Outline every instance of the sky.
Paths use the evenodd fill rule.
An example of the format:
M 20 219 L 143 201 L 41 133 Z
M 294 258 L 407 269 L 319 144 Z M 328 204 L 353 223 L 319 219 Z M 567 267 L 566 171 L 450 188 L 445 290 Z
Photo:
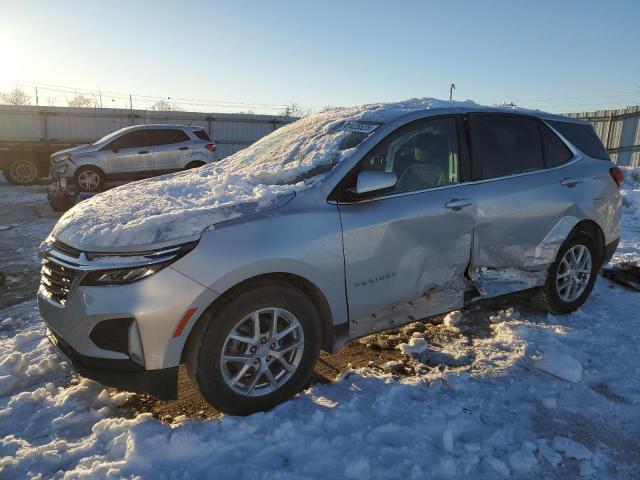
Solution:
M 514 102 L 520 106 L 558 112 L 586 111 L 640 104 L 640 1 L 448 1 L 256 1 L 239 1 L 121 2 L 0 0 L 0 92 L 19 86 L 33 96 L 37 84 L 39 103 L 62 106 L 77 93 L 97 98 L 100 90 L 104 106 L 127 107 L 131 93 L 135 109 L 145 107 L 162 97 L 186 110 L 278 112 L 293 101 L 308 109 L 425 97 L 448 98 L 450 83 L 455 83 L 454 99 L 472 99 L 483 104 Z

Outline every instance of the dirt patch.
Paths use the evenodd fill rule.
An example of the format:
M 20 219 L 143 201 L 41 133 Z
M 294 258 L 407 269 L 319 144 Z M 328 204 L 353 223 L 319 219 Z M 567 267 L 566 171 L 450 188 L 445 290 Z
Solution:
M 174 401 L 159 401 L 147 395 L 141 394 L 136 395 L 124 406 L 129 408 L 132 416 L 142 413 L 151 413 L 153 417 L 169 424 L 178 416 L 185 416 L 192 419 L 207 419 L 218 418 L 223 415 L 211 406 L 202 398 L 197 389 L 190 381 L 185 368 L 181 366 L 179 370 L 178 383 L 178 399 Z M 359 340 L 351 343 L 339 352 L 333 355 L 322 352 L 311 380 L 311 384 L 322 383 L 332 383 L 345 368 L 361 368 L 368 367 L 383 370 L 386 363 L 390 361 L 396 361 L 402 364 L 403 356 L 400 351 L 393 348 L 374 348 L 368 347 Z M 403 371 L 394 372 L 398 376 L 407 376 L 411 370 L 407 369 Z

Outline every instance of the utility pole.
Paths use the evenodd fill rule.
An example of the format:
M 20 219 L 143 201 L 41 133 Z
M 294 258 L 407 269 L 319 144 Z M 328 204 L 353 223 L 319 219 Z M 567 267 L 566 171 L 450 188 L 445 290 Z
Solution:
M 133 111 L 132 99 L 132 95 L 130 93 L 130 107 L 131 117 L 132 125 L 135 125 L 135 121 Z
M 451 83 L 450 86 L 449 100 L 452 101 L 453 95 L 453 91 L 456 88 L 454 83 Z
M 38 108 L 39 104 L 38 89 L 36 85 L 35 88 L 35 93 L 36 105 Z
M 98 88 L 99 96 L 99 100 L 100 108 L 103 108 L 102 97 L 100 87 Z

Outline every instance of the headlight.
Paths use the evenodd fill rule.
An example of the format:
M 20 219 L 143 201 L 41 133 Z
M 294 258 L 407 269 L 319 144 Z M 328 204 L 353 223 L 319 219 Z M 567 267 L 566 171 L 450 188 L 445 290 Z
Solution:
M 92 286 L 105 285 L 118 285 L 130 283 L 143 279 L 155 273 L 172 262 L 161 263 L 145 266 L 123 269 L 94 271 L 89 273 L 83 278 L 82 285 Z
M 128 284 L 149 277 L 177 260 L 195 248 L 198 242 L 194 241 L 178 246 L 165 248 L 159 250 L 126 254 L 103 254 L 91 253 L 85 254 L 92 268 L 87 272 L 82 280 L 80 285 L 91 286 L 114 285 Z

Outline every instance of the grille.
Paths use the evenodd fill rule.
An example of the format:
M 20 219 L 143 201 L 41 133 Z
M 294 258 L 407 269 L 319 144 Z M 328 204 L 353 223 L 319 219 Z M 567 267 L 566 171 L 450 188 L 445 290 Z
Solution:
M 47 293 L 50 299 L 64 306 L 67 299 L 77 272 L 76 270 L 61 265 L 52 261 L 48 257 L 42 261 L 42 269 L 41 284 Z

